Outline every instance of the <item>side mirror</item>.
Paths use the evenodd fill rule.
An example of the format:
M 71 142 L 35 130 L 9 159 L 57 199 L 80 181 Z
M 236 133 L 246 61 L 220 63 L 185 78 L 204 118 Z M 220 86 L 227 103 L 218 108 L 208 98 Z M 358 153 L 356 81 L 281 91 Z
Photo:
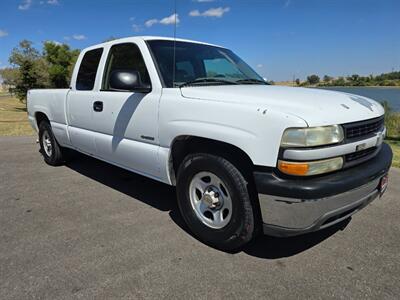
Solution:
M 151 90 L 151 86 L 147 84 L 143 84 L 141 80 L 140 74 L 138 71 L 130 70 L 116 70 L 111 72 L 109 86 L 111 90 L 124 91 L 128 91 L 145 93 L 149 93 Z

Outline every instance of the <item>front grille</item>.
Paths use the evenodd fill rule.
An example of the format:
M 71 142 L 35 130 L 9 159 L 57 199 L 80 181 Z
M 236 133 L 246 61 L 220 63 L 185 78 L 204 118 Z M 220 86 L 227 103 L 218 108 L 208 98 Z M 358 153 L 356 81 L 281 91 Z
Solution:
M 345 133 L 346 139 L 358 139 L 365 138 L 382 130 L 384 126 L 384 118 L 383 116 L 381 117 L 372 119 L 364 121 L 345 124 L 343 126 L 345 130 Z
M 356 152 L 355 152 L 345 155 L 345 161 L 348 162 L 354 161 L 368 156 L 373 154 L 377 149 L 377 147 L 372 147 L 370 148 Z

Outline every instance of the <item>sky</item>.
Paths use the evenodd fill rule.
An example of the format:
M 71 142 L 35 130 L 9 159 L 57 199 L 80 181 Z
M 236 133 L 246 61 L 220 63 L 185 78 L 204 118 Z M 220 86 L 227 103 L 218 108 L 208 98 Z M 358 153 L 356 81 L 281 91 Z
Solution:
M 191 39 L 220 45 L 229 48 L 250 64 L 258 73 L 269 80 L 279 81 L 290 80 L 294 77 L 304 79 L 310 74 L 338 76 L 355 74 L 366 75 L 400 70 L 400 0 L 176 0 L 176 19 L 174 15 L 174 0 L 0 0 L 0 68 L 8 66 L 8 57 L 11 51 L 22 39 L 32 40 L 39 50 L 45 40 L 68 44 L 73 48 L 81 49 L 101 42 L 110 37 L 121 37 L 141 35 L 173 36 L 175 20 L 177 37 Z

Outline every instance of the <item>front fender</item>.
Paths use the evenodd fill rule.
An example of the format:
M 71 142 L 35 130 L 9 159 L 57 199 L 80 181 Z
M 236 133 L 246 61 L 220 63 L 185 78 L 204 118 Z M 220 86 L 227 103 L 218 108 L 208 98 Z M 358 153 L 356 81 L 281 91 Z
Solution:
M 206 138 L 230 144 L 237 147 L 247 154 L 255 165 L 275 167 L 277 159 L 282 135 L 284 130 L 289 127 L 306 127 L 307 125 L 304 120 L 292 115 L 280 112 L 273 111 L 263 107 L 241 103 L 229 103 L 198 99 L 193 99 L 183 98 L 169 90 L 168 92 L 164 92 L 160 107 L 160 124 L 159 135 L 161 147 L 170 148 L 172 143 L 177 136 L 194 136 Z

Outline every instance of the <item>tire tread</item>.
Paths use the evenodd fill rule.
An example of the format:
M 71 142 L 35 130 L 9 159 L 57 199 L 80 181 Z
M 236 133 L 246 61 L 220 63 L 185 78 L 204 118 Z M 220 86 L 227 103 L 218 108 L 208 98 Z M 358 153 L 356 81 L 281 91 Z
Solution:
M 243 224 L 226 240 L 217 242 L 200 237 L 204 242 L 222 250 L 235 250 L 241 247 L 250 241 L 255 233 L 255 220 L 253 210 L 253 205 L 252 205 L 248 190 L 248 183 L 240 171 L 229 161 L 222 157 L 207 153 L 194 153 L 188 155 L 181 164 L 178 171 L 177 192 L 180 187 L 179 186 L 183 179 L 182 177 L 186 168 L 190 167 L 192 162 L 198 159 L 203 159 L 215 163 L 223 168 L 227 174 L 227 175 L 231 177 L 235 183 L 238 192 L 238 196 L 242 203 L 243 207 Z M 186 199 L 180 199 L 179 195 L 183 193 L 178 193 L 178 203 L 181 201 L 189 201 Z M 182 205 L 179 205 L 184 219 L 186 219 L 184 215 L 186 213 L 181 209 Z

